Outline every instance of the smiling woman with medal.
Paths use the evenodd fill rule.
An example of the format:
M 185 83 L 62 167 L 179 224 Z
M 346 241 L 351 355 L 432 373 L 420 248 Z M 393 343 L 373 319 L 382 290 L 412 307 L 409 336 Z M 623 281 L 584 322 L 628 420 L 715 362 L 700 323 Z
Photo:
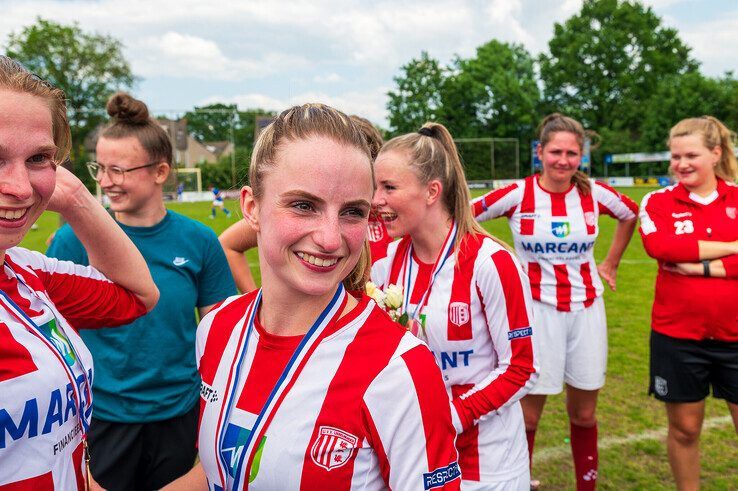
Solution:
M 242 189 L 242 209 L 246 221 L 257 233 L 263 288 L 225 301 L 205 316 L 198 329 L 197 357 L 202 378 L 199 448 L 201 462 L 190 474 L 172 484 L 171 489 L 251 489 L 255 490 L 340 489 L 373 490 L 459 489 L 460 482 L 451 416 L 440 373 L 431 354 L 423 344 L 392 321 L 372 300 L 362 293 L 368 270 L 367 221 L 373 189 L 371 160 L 362 133 L 346 115 L 324 105 L 310 104 L 286 110 L 259 135 L 250 166 L 250 185 Z
M 527 272 L 533 297 L 533 309 L 540 336 L 537 341 L 539 346 L 541 376 L 531 393 L 522 400 L 531 461 L 536 430 L 548 395 L 561 393 L 565 384 L 577 489 L 594 489 L 598 471 L 596 406 L 599 389 L 604 385 L 607 360 L 607 330 L 601 276 L 614 291 L 619 261 L 634 232 L 638 208 L 635 202 L 606 185 L 595 181 L 579 170 L 585 138 L 583 126 L 571 118 L 555 113 L 544 118 L 539 127 L 538 155 L 542 163 L 542 172 L 493 191 L 474 201 L 473 211 L 478 221 L 482 221 L 504 216 L 508 218 L 516 250 Z M 618 220 L 616 231 L 606 258 L 598 265 L 594 259 L 594 245 L 599 233 L 598 220 L 602 213 Z M 540 483 L 533 481 L 530 487 L 535 488 Z
M 76 331 L 82 329 L 123 324 L 143 315 L 156 304 L 158 293 L 143 259 L 131 242 L 79 180 L 58 164 L 66 160 L 71 144 L 63 92 L 38 78 L 10 58 L 0 55 L 0 266 L 0 420 L 0 489 L 83 490 L 88 486 L 86 440 L 92 408 L 90 385 L 93 379 L 93 359 Z M 56 260 L 17 246 L 45 209 L 59 212 L 74 229 L 90 252 L 91 268 Z
M 404 296 L 401 319 L 409 330 L 427 342 L 441 368 L 451 405 L 464 489 L 480 490 L 503 489 L 526 490 L 529 486 L 528 459 L 520 400 L 537 379 L 530 310 L 531 296 L 523 271 L 512 253 L 483 230 L 473 219 L 469 205 L 469 190 L 454 142 L 446 128 L 439 124 L 427 123 L 418 132 L 395 138 L 386 143 L 376 160 L 376 190 L 374 202 L 391 235 L 402 239 L 389 245 L 386 257 L 375 262 L 372 268 L 372 281 L 387 290 L 390 285 L 401 285 Z

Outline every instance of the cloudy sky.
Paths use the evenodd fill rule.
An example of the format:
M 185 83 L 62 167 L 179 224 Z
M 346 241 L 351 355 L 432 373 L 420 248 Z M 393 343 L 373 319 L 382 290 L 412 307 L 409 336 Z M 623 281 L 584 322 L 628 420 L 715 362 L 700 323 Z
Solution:
M 424 50 L 446 64 L 454 55 L 471 56 L 476 47 L 490 39 L 521 43 L 534 55 L 546 49 L 555 22 L 561 22 L 579 10 L 582 0 L 308 0 L 232 1 L 182 0 L 0 0 L 0 46 L 5 44 L 8 34 L 32 23 L 37 15 L 64 23 L 75 21 L 85 30 L 108 34 L 120 39 L 135 74 L 142 78 L 133 92 L 148 103 L 153 112 L 183 111 L 212 102 L 236 102 L 242 109 L 256 107 L 279 110 L 296 103 L 314 100 L 330 103 L 348 112 L 361 114 L 382 125 L 386 124 L 386 94 L 401 66 Z M 738 2 L 727 0 L 647 0 L 666 25 L 677 28 L 683 40 L 693 48 L 693 56 L 702 63 L 703 73 L 716 76 L 738 68 Z

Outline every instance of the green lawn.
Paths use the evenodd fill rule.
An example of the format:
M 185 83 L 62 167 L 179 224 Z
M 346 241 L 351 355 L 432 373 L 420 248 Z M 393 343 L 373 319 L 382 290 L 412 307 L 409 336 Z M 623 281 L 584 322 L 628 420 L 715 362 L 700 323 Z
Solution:
M 619 270 L 617 292 L 606 291 L 605 295 L 609 324 L 609 356 L 608 381 L 599 398 L 600 471 L 600 488 L 605 489 L 674 489 L 661 431 L 666 427 L 663 405 L 647 396 L 649 323 L 656 264 L 645 253 L 637 233 L 626 252 Z M 568 440 L 568 426 L 563 395 L 549 398 L 536 441 L 536 459 L 534 463 L 534 477 L 542 481 L 544 489 L 574 489 L 574 482 Z M 711 425 L 702 432 L 702 472 L 704 489 L 713 490 L 738 489 L 738 441 L 724 403 L 710 399 L 707 405 L 706 419 Z M 209 220 L 210 203 L 172 203 L 169 208 L 204 222 L 219 233 L 232 223 L 221 214 L 215 220 Z M 39 230 L 30 232 L 22 245 L 44 252 L 46 239 L 56 226 L 57 215 L 46 213 L 39 221 Z M 598 260 L 605 257 L 614 229 L 615 221 L 605 216 L 601 222 L 601 232 L 594 254 Z M 485 228 L 502 239 L 511 242 L 511 236 L 505 219 L 485 223 Z M 639 202 L 649 189 L 630 188 L 621 190 Z M 256 251 L 250 251 L 248 257 L 253 265 L 258 265 Z M 226 206 L 233 211 L 238 209 L 236 202 L 227 202 Z M 259 276 L 256 268 L 254 273 L 258 282 Z

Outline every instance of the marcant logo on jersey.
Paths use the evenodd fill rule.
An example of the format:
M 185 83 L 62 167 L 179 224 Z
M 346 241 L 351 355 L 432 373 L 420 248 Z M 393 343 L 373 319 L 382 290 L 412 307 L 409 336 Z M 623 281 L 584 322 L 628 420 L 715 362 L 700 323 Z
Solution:
M 245 449 L 244 446 L 252 430 L 229 423 L 223 440 L 222 455 L 224 459 L 228 464 L 228 472 L 231 477 L 235 478 L 238 464 Z M 252 482 L 257 477 L 260 466 L 260 461 L 267 438 L 265 435 L 260 442 L 253 460 L 249 476 L 249 482 Z
M 469 322 L 470 316 L 469 309 L 469 305 L 465 303 L 461 302 L 452 302 L 449 307 L 449 318 L 450 322 L 457 326 L 463 325 Z
M 532 334 L 532 327 L 526 327 L 524 328 L 520 328 L 512 330 L 508 332 L 508 340 L 512 340 L 522 338 L 530 337 Z
M 201 398 L 207 402 L 216 402 L 219 398 L 217 390 L 203 381 L 201 381 L 201 387 L 200 392 Z
M 447 466 L 439 468 L 429 473 L 423 473 L 423 483 L 425 491 L 444 486 L 445 484 L 460 478 L 461 472 L 457 462 L 453 462 Z
M 25 438 L 36 438 L 39 434 L 44 435 L 51 433 L 57 427 L 63 426 L 71 417 L 77 417 L 77 407 L 72 384 L 68 383 L 65 388 L 65 398 L 60 387 L 50 392 L 47 403 L 45 398 L 34 398 L 26 400 L 20 418 L 14 419 L 5 407 L 0 407 L 0 450 L 5 449 L 9 442 L 8 435 L 13 442 Z M 78 391 L 83 394 L 86 392 L 84 385 L 84 378 L 81 373 L 77 378 Z M 54 446 L 54 453 L 61 451 L 70 442 L 63 439 Z M 91 402 L 85 398 L 83 409 L 88 418 L 92 409 Z M 92 375 L 90 370 L 87 377 L 91 380 Z M 12 413 L 17 415 L 18 410 L 11 410 Z
M 522 241 L 521 244 L 524 251 L 536 254 L 558 253 L 563 254 L 582 254 L 590 250 L 594 245 L 594 241 L 586 242 L 547 242 L 543 243 L 539 242 L 530 242 Z
M 540 218 L 540 214 L 536 213 L 521 213 L 520 216 L 521 219 L 535 219 Z
M 171 262 L 176 266 L 182 266 L 187 263 L 189 262 L 189 260 L 185 258 L 181 257 L 175 257 L 173 261 Z
M 673 213 L 671 214 L 673 218 L 678 218 L 691 217 L 693 213 L 689 212 L 684 212 L 682 213 Z
M 384 233 L 383 228 L 380 222 L 376 221 L 370 221 L 368 225 L 368 238 L 370 242 L 377 242 L 383 239 Z
M 726 207 L 726 215 L 731 219 L 736 219 L 737 213 L 736 208 L 734 207 Z
M 311 448 L 310 454 L 312 459 L 315 464 L 329 471 L 340 467 L 346 464 L 350 460 L 359 441 L 358 437 L 342 430 L 329 426 L 320 426 L 318 432 L 316 439 Z
M 594 212 L 589 211 L 591 212 L 585 212 L 584 214 L 585 224 L 588 226 L 594 226 L 596 222 L 596 220 Z
M 570 231 L 570 226 L 569 222 L 551 222 L 551 230 L 554 236 L 559 238 L 563 238 L 569 235 Z
M 56 319 L 52 318 L 50 321 L 39 326 L 46 337 L 62 355 L 66 363 L 69 367 L 73 366 L 76 360 L 69 341 L 65 335 L 61 332 L 56 323 Z

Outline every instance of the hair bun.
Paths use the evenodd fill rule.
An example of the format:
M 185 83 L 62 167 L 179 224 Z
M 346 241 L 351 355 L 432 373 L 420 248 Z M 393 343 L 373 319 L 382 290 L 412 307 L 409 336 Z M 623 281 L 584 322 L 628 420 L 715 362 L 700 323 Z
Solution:
M 118 92 L 109 98 L 106 107 L 108 115 L 122 123 L 129 124 L 143 124 L 147 122 L 149 118 L 149 113 L 146 104 L 127 93 L 123 92 Z

